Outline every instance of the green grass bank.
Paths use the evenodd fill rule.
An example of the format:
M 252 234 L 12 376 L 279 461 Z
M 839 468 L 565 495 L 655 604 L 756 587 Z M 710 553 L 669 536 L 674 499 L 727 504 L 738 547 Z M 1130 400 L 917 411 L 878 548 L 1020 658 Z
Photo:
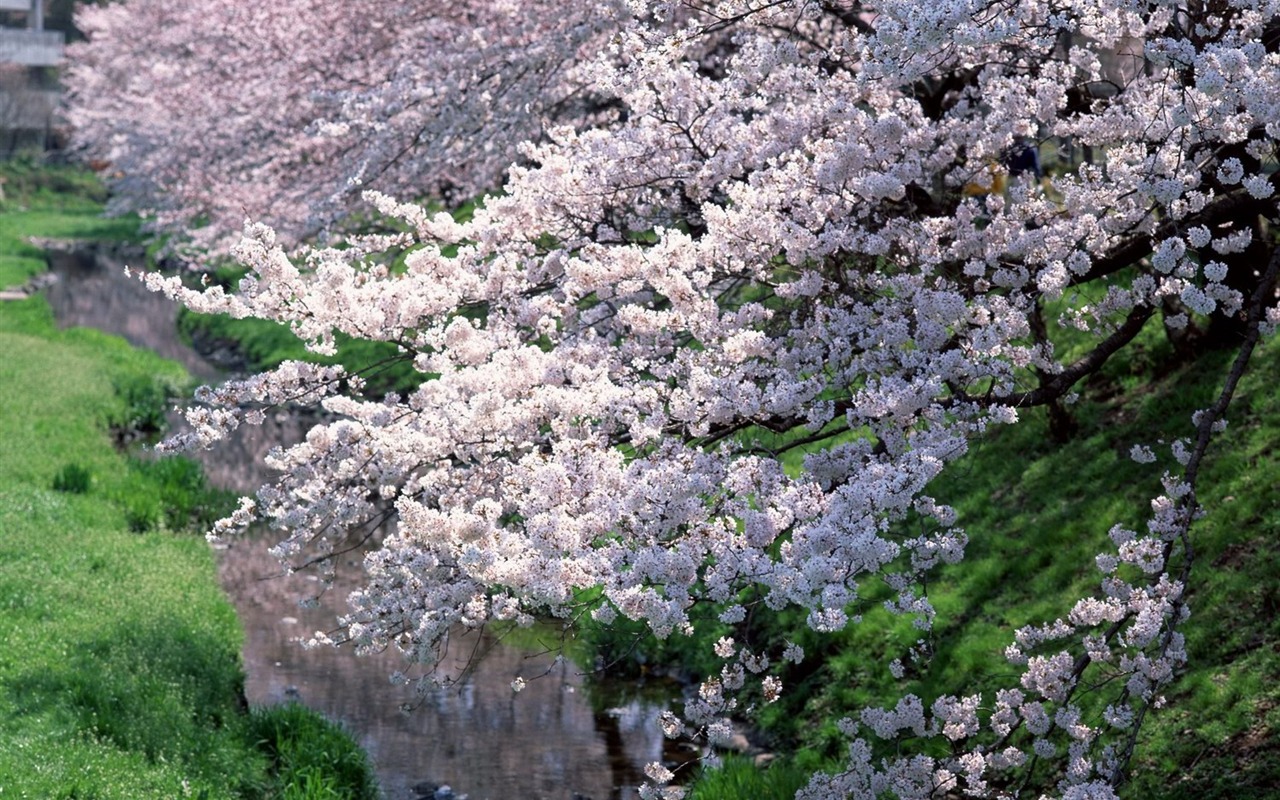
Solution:
M 217 583 L 214 556 L 200 533 L 225 499 L 209 490 L 191 462 L 150 463 L 121 454 L 113 444 L 112 429 L 148 427 L 168 394 L 189 381 L 180 367 L 95 330 L 58 330 L 46 301 L 40 296 L 0 302 L 0 798 L 374 798 L 376 793 L 367 759 L 348 736 L 318 716 L 301 708 L 246 709 L 239 653 L 242 635 L 234 610 Z M 71 169 L 12 162 L 1 166 L 7 197 L 0 205 L 0 289 L 22 284 L 45 268 L 43 256 L 31 238 L 127 240 L 136 233 L 136 221 L 100 219 L 101 190 L 92 177 Z

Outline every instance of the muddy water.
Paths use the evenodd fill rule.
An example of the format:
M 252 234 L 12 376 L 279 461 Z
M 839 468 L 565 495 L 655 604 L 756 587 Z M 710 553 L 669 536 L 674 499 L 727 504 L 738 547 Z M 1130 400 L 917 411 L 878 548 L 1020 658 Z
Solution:
M 220 576 L 237 609 L 245 632 L 244 662 L 250 703 L 265 704 L 297 700 L 347 725 L 374 760 L 387 799 L 416 798 L 415 784 L 446 784 L 475 800 L 562 800 L 636 797 L 646 762 L 689 758 L 662 738 L 655 721 L 667 702 L 618 687 L 587 685 L 573 665 L 558 663 L 534 645 L 524 648 L 475 637 L 454 637 L 445 671 L 456 683 L 418 697 L 410 687 L 392 686 L 387 676 L 405 666 L 393 652 L 359 659 L 349 649 L 303 648 L 300 643 L 315 631 L 329 629 L 345 608 L 345 590 L 360 579 L 360 564 L 355 557 L 340 564 L 337 588 L 321 595 L 316 608 L 303 608 L 298 600 L 317 595 L 319 584 L 308 575 L 284 576 L 267 550 L 269 535 L 236 541 L 220 553 Z M 97 327 L 178 361 L 202 379 L 216 380 L 219 371 L 179 341 L 173 304 L 124 277 L 122 263 L 110 257 L 72 252 L 51 255 L 51 267 L 59 280 L 45 291 L 60 324 Z M 259 429 L 249 428 L 239 438 L 200 458 L 213 483 L 247 493 L 269 477 L 261 458 L 271 447 L 297 440 L 303 430 L 296 421 L 281 417 Z M 515 677 L 526 677 L 527 687 L 517 696 L 509 686 Z

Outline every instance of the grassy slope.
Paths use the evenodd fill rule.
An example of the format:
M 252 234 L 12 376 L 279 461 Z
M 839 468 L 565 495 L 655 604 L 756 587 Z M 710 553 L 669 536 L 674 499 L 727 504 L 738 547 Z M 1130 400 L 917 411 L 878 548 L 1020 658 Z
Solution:
M 0 604 L 0 790 L 5 798 L 368 797 L 374 793 L 364 757 L 350 740 L 308 711 L 286 709 L 244 713 L 239 655 L 241 634 L 234 612 L 217 584 L 212 554 L 201 536 L 166 533 L 165 515 L 139 517 L 138 510 L 173 503 L 173 493 L 199 494 L 186 475 L 178 488 L 165 482 L 168 472 L 137 466 L 113 449 L 107 426 L 129 422 L 131 412 L 119 388 L 186 380 L 179 368 L 112 337 L 86 330 L 58 331 L 42 297 L 0 304 Z M 129 231 L 128 222 L 102 222 L 91 202 L 35 190 L 22 200 L 28 210 L 0 215 L 0 277 L 32 274 L 35 260 L 25 236 L 92 238 Z M 84 468 L 91 475 L 87 492 L 55 491 L 51 486 L 69 464 Z M 316 765 L 304 753 L 315 748 L 342 754 L 339 765 Z
M 1230 354 L 1220 353 L 1147 384 L 1133 376 L 1144 365 L 1114 365 L 1112 374 L 1094 384 L 1095 393 L 1121 392 L 1117 403 L 1088 405 L 1080 410 L 1081 432 L 1065 446 L 1051 442 L 1042 418 L 1000 433 L 971 456 L 960 472 L 939 487 L 939 496 L 955 501 L 963 520 L 976 534 L 969 559 L 938 593 L 939 604 L 956 623 L 940 631 L 940 660 L 924 684 L 955 692 L 970 675 L 999 673 L 988 655 L 1009 641 L 1012 627 L 1066 616 L 1069 598 L 1096 589 L 1100 574 L 1092 568 L 1092 554 L 1104 551 L 1106 531 L 1116 522 L 1141 531 L 1147 517 L 1147 500 L 1158 493 L 1160 472 L 1177 466 L 1167 455 L 1157 465 L 1137 465 L 1126 456 L 1132 444 L 1153 442 L 1169 420 L 1182 421 L 1189 434 L 1191 412 L 1210 404 L 1221 386 Z M 1232 407 L 1230 431 L 1213 446 L 1198 495 L 1210 513 L 1192 530 L 1197 553 L 1190 594 L 1192 616 L 1185 626 L 1190 660 L 1183 678 L 1168 691 L 1170 707 L 1152 718 L 1133 764 L 1133 779 L 1124 794 L 1137 798 L 1258 798 L 1280 778 L 1280 715 L 1275 708 L 1280 697 L 1280 624 L 1275 613 L 1280 602 L 1280 572 L 1275 545 L 1280 525 L 1280 405 L 1272 381 L 1280 365 L 1280 343 L 1272 342 L 1258 355 Z
M 117 490 L 127 470 L 105 431 L 105 421 L 121 412 L 111 381 L 121 369 L 166 369 L 160 361 L 129 350 L 122 341 L 84 331 L 57 333 L 40 298 L 0 306 L 0 410 L 0 608 L 0 773 L 0 786 L 16 796 L 69 796 L 90 791 L 101 797 L 181 797 L 184 783 L 229 798 L 252 789 L 255 778 L 266 774 L 266 761 L 226 728 L 239 716 L 239 630 L 233 611 L 218 589 L 211 553 L 200 537 L 131 532 L 124 507 L 103 500 Z M 93 478 L 87 494 L 56 492 L 51 487 L 55 476 L 67 464 L 86 466 Z

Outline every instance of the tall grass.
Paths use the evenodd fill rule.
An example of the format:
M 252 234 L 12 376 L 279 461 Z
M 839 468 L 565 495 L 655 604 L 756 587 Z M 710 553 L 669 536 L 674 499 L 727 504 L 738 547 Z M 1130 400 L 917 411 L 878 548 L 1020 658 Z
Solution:
M 250 733 L 258 749 L 268 755 L 278 779 L 277 789 L 281 797 L 290 800 L 319 800 L 323 798 L 350 798 L 354 800 L 372 800 L 377 797 L 377 787 L 372 778 L 372 770 L 367 756 L 344 729 L 322 718 L 303 706 L 290 704 L 254 710 L 250 716 Z
M 757 768 L 749 758 L 731 756 L 724 759 L 723 764 L 719 768 L 705 770 L 688 795 L 689 800 L 788 800 L 807 783 L 809 772 L 786 760 L 775 760 L 764 768 Z

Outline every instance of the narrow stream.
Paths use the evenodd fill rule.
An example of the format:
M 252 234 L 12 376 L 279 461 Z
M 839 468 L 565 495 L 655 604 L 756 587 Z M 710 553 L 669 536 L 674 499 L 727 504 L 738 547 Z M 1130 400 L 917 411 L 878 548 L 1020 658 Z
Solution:
M 283 577 L 264 536 L 236 541 L 220 553 L 220 578 L 237 609 L 245 634 L 244 661 L 249 702 L 260 705 L 297 700 L 348 726 L 373 759 L 387 800 L 411 800 L 425 793 L 427 785 L 444 784 L 474 800 L 620 800 L 637 797 L 646 762 L 688 760 L 691 754 L 663 738 L 655 720 L 675 693 L 669 686 L 644 695 L 632 687 L 586 684 L 572 665 L 554 663 L 551 654 L 473 637 L 452 650 L 446 673 L 458 678 L 456 685 L 418 698 L 410 687 L 392 686 L 387 676 L 405 665 L 394 652 L 359 659 L 347 648 L 303 648 L 299 642 L 318 630 L 328 630 L 344 608 L 346 591 L 324 593 L 317 608 L 301 608 L 298 599 L 315 594 L 314 577 L 302 575 Z M 180 340 L 174 304 L 124 276 L 123 263 L 109 255 L 74 250 L 49 253 L 50 267 L 58 280 L 45 291 L 60 325 L 99 328 L 178 361 L 200 379 L 216 381 L 220 372 Z M 292 420 L 280 418 L 261 428 L 243 427 L 241 436 L 214 451 L 197 454 L 213 484 L 250 493 L 268 477 L 261 458 L 272 446 L 297 440 L 303 430 Z M 357 558 L 342 563 L 337 582 L 353 586 L 361 573 Z M 519 696 L 509 686 L 517 675 L 529 680 Z M 477 645 L 487 654 L 474 662 L 469 656 Z

